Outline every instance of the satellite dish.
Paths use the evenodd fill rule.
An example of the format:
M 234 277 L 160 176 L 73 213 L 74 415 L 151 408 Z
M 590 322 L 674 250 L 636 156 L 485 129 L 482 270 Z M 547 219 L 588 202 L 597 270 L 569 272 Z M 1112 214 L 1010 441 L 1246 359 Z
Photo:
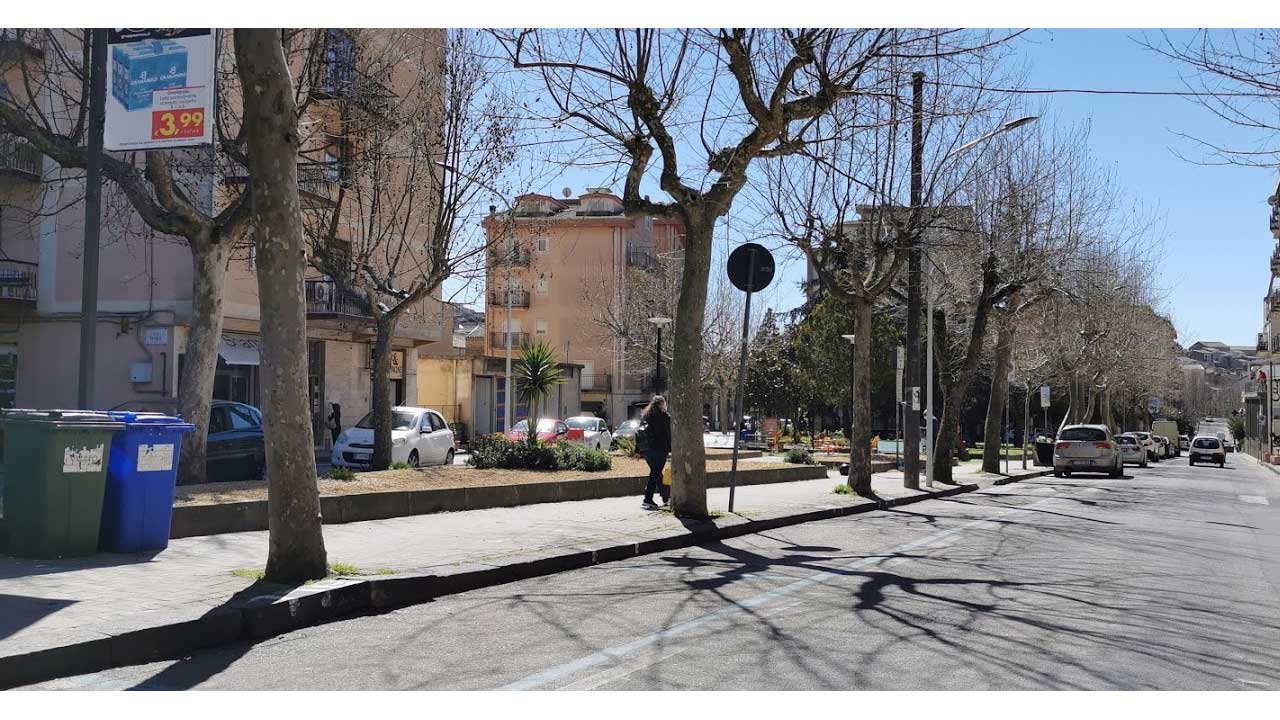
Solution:
M 565 198 L 570 198 L 572 195 L 572 191 L 570 187 L 566 187 L 562 189 L 562 193 Z

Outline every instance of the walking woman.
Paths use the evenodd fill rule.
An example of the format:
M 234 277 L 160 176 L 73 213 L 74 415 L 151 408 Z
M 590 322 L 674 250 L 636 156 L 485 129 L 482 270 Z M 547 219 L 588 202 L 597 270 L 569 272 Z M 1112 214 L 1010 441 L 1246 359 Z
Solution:
M 656 490 L 661 496 L 664 504 L 669 503 L 669 491 L 662 481 L 664 468 L 671 449 L 671 423 L 665 398 L 660 395 L 655 395 L 642 414 L 643 429 L 648 443 L 643 453 L 650 469 L 642 506 L 651 510 L 658 508 L 653 497 Z

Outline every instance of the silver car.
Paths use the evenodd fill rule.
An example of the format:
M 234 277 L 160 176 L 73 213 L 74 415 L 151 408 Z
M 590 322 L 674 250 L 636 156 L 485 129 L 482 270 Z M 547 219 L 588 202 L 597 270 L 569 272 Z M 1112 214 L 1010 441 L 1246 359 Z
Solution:
M 1138 438 L 1142 445 L 1146 449 L 1149 461 L 1155 462 L 1159 462 L 1160 456 L 1157 450 L 1156 443 L 1153 435 L 1149 432 L 1139 432 L 1130 433 Z
M 1145 449 L 1141 444 L 1138 438 L 1131 434 L 1115 435 L 1115 440 L 1121 451 L 1122 459 L 1122 463 L 1127 464 L 1136 464 L 1140 467 L 1144 468 L 1148 467 L 1148 461 Z
M 1088 472 L 1105 473 L 1114 478 L 1121 478 L 1123 470 L 1122 454 L 1108 426 L 1104 425 L 1072 425 L 1063 429 L 1058 435 L 1054 453 L 1054 475 L 1058 477 L 1069 476 L 1074 472 Z

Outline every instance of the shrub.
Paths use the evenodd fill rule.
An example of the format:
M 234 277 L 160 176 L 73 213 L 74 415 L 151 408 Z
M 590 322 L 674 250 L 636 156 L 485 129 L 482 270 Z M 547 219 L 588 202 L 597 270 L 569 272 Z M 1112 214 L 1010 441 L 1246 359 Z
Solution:
M 334 467 L 325 473 L 324 477 L 327 479 L 348 482 L 356 480 L 356 475 L 351 469 L 344 467 Z
M 574 443 L 560 442 L 555 445 L 555 452 L 558 469 L 565 470 L 577 470 L 597 472 L 610 469 L 612 461 L 607 453 L 586 448 Z
M 833 493 L 845 495 L 852 494 L 852 490 L 849 485 L 845 484 L 839 484 L 833 488 Z
M 611 468 L 611 458 L 607 453 L 588 449 L 575 443 L 561 442 L 554 444 L 548 444 L 531 439 L 512 442 L 499 435 L 491 435 L 473 441 L 468 464 L 479 469 L 497 468 L 502 469 L 603 471 Z
M 636 443 L 634 437 L 622 437 L 616 439 L 618 450 L 621 451 L 624 456 L 632 456 L 636 451 Z
M 809 450 L 802 448 L 794 448 L 787 451 L 785 458 L 785 462 L 789 463 L 798 464 L 811 465 L 815 462 L 813 457 Z
M 389 467 L 389 469 L 396 470 L 404 470 L 411 469 L 411 467 L 408 463 L 404 462 L 393 462 Z
M 471 444 L 467 464 L 480 469 L 507 467 L 514 443 L 509 442 L 500 434 L 493 434 L 476 438 Z

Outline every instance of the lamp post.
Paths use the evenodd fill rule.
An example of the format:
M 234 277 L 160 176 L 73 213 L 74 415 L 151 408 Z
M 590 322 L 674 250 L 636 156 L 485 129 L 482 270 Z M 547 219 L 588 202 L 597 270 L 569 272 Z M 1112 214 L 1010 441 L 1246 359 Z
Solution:
M 850 426 L 851 430 L 849 438 L 850 442 L 849 455 L 849 473 L 847 482 L 851 483 L 853 478 L 855 450 L 853 428 L 855 407 L 857 402 L 856 379 L 856 370 L 855 366 L 856 358 L 855 344 L 856 334 L 844 334 L 840 336 L 850 344 L 850 397 L 851 401 L 850 408 Z
M 664 327 L 672 322 L 672 318 L 662 317 L 652 317 L 647 320 L 656 326 L 657 330 L 656 362 L 655 367 L 655 376 L 654 387 L 655 393 L 660 394 L 664 392 L 662 377 L 662 332 Z

